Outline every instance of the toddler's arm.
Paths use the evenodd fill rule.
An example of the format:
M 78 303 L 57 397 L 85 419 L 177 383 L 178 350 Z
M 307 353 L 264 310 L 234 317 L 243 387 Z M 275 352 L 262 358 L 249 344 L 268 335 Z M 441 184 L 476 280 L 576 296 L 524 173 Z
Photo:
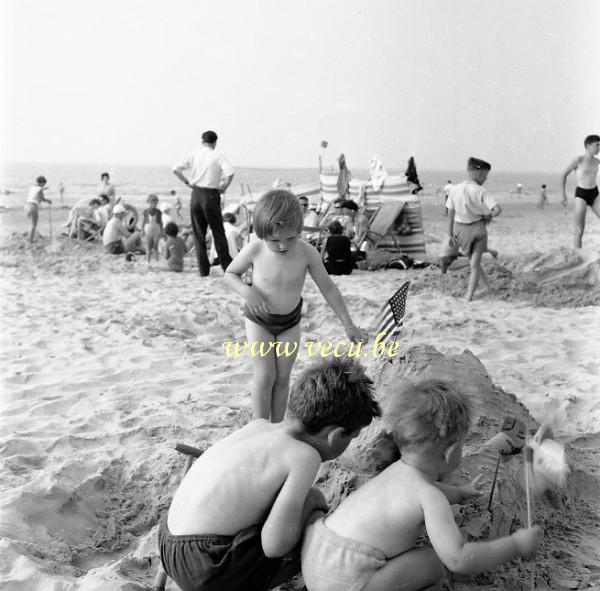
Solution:
M 511 535 L 490 541 L 465 543 L 455 521 L 449 504 L 442 492 L 433 487 L 423 495 L 422 504 L 426 527 L 429 537 L 434 549 L 445 566 L 454 572 L 465 574 L 476 574 L 491 569 L 520 555 L 526 557 L 534 554 L 538 547 L 541 536 L 541 530 L 538 526 L 528 529 L 521 529 Z
M 357 327 L 353 322 L 349 314 L 342 296 L 339 290 L 329 276 L 318 252 L 315 248 L 307 243 L 302 242 L 307 258 L 307 267 L 312 277 L 325 299 L 342 323 L 349 338 L 354 341 L 366 341 L 367 337 L 366 333 Z
M 311 487 L 320 465 L 321 459 L 316 450 L 310 450 L 304 451 L 301 458 L 297 453 L 290 460 L 290 470 L 285 482 L 277 495 L 261 533 L 261 540 L 264 552 L 267 557 L 276 557 L 283 556 L 293 548 L 299 540 L 306 521 L 315 510 L 327 509 L 326 505 L 318 499 L 323 497 L 314 492 Z
M 455 486 L 437 482 L 433 485 L 440 490 L 446 497 L 450 504 L 462 504 L 471 499 L 482 495 L 482 482 L 481 484 L 482 475 L 480 474 L 469 483 L 465 485 Z

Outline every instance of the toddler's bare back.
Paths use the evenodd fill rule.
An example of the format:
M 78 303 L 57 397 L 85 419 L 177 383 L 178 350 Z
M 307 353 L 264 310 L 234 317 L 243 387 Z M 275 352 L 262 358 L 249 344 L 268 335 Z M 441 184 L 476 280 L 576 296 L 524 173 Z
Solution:
M 423 531 L 424 519 L 421 500 L 428 494 L 439 494 L 438 490 L 422 476 L 419 471 L 398 461 L 346 498 L 339 506 L 325 521 L 326 526 L 343 536 L 377 548 L 390 558 L 414 547 L 416 541 Z

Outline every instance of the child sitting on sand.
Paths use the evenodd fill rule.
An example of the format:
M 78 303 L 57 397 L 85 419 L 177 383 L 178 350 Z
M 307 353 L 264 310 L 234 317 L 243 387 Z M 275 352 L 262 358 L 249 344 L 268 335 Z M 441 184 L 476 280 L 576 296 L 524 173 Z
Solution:
M 154 194 L 150 194 L 147 198 L 148 208 L 144 210 L 142 220 L 142 239 L 145 235 L 147 243 L 146 247 L 147 261 L 150 263 L 153 252 L 158 262 L 159 256 L 158 249 L 159 241 L 163 234 L 162 214 L 158 207 L 159 200 L 158 196 Z
M 173 221 L 166 224 L 164 231 L 167 237 L 165 248 L 165 258 L 167 261 L 169 271 L 182 272 L 184 265 L 184 257 L 188 250 L 184 241 L 178 237 L 179 229 L 177 225 Z
M 244 314 L 246 318 L 247 342 L 269 345 L 270 349 L 266 354 L 252 357 L 253 369 L 252 399 L 255 418 L 265 418 L 277 423 L 283 419 L 287 402 L 290 374 L 299 348 L 303 285 L 308 271 L 325 298 L 343 324 L 349 339 L 360 340 L 364 338 L 362 331 L 353 324 L 341 294 L 326 272 L 317 249 L 299 239 L 303 226 L 303 215 L 298 199 L 288 191 L 276 189 L 268 192 L 260 198 L 256 205 L 253 216 L 254 231 L 259 239 L 248 243 L 228 267 L 225 274 L 225 280 L 245 301 Z M 285 355 L 276 355 L 272 344 L 278 342 L 291 345 Z M 242 275 L 252 266 L 253 270 L 251 287 L 243 282 Z
M 453 572 L 469 574 L 479 573 L 520 556 L 532 556 L 537 549 L 541 535 L 541 528 L 520 529 L 511 535 L 490 541 L 465 543 L 454 519 L 451 504 L 462 503 L 481 494 L 478 476 L 470 484 L 457 487 L 439 483 L 439 479 L 451 474 L 460 464 L 463 444 L 470 425 L 469 406 L 463 394 L 450 384 L 435 380 L 427 380 L 407 388 L 399 394 L 385 419 L 402 454 L 401 458 L 349 496 L 328 517 L 318 519 L 307 527 L 302 548 L 302 571 L 308 591 L 340 591 L 350 589 L 371 590 L 402 589 L 406 591 L 426 589 L 441 589 L 445 579 L 444 565 Z M 432 547 L 416 545 L 417 540 L 423 533 L 425 527 Z
M 491 286 L 481 266 L 481 257 L 487 250 L 487 225 L 492 218 L 500 215 L 501 209 L 495 200 L 482 187 L 491 169 L 491 165 L 483 160 L 471 157 L 468 161 L 467 168 L 470 179 L 455 186 L 451 191 L 446 205 L 449 211 L 449 228 L 450 246 L 457 246 L 469 257 L 471 272 L 466 297 L 467 301 L 471 301 L 480 279 L 491 293 Z
M 381 414 L 373 395 L 372 382 L 359 365 L 352 362 L 333 360 L 308 369 L 296 381 L 292 389 L 287 416 L 283 422 L 275 424 L 262 420 L 253 421 L 209 448 L 195 463 L 184 478 L 173 498 L 167 518 L 162 521 L 159 532 L 159 551 L 165 572 L 185 591 L 197 590 L 262 591 L 282 583 L 299 571 L 299 543 L 305 524 L 323 515 L 328 509 L 321 491 L 312 486 L 320 464 L 341 454 L 360 430 Z
M 46 202 L 51 205 L 51 201 L 44 196 L 44 191 L 48 190 L 46 177 L 40 175 L 36 180 L 36 184 L 29 189 L 27 200 L 24 209 L 25 213 L 31 224 L 30 230 L 28 234 L 28 238 L 29 242 L 33 242 L 39 217 L 38 209 L 42 202 Z

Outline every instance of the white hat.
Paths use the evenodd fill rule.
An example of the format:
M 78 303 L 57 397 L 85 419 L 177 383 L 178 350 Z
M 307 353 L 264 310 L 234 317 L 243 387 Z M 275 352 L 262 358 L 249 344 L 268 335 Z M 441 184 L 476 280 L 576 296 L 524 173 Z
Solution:
M 172 208 L 172 207 L 169 203 L 165 202 L 161 203 L 161 204 L 159 208 L 162 213 L 165 213 L 171 210 Z
M 114 206 L 113 210 L 113 214 L 124 213 L 127 211 L 125 207 L 120 203 L 118 203 Z

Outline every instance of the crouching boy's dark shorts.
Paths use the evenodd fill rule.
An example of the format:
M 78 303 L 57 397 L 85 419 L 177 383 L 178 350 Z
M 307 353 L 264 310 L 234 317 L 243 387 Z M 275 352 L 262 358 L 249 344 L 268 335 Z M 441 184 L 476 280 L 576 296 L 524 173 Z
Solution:
M 270 588 L 274 576 L 285 566 L 285 570 L 292 568 L 291 577 L 297 561 L 297 573 L 300 569 L 299 549 L 296 557 L 268 558 L 264 555 L 261 542 L 262 525 L 253 525 L 232 536 L 209 534 L 175 536 L 169 532 L 166 517 L 160 523 L 158 539 L 160 557 L 165 571 L 179 586 L 182 591 L 262 591 Z

